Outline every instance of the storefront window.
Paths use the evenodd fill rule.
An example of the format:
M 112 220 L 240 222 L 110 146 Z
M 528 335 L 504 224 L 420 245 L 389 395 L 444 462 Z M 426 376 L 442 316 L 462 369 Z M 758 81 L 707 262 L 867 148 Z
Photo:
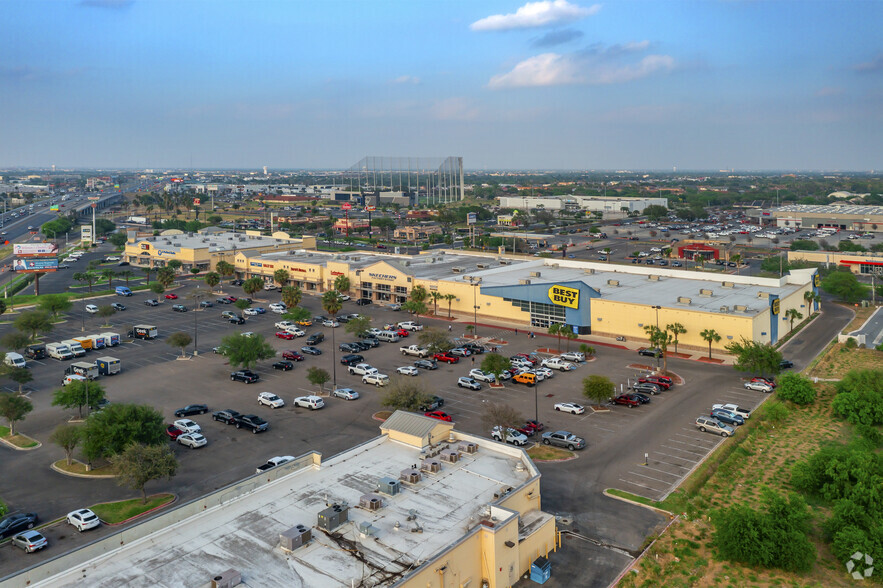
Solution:
M 547 328 L 553 323 L 566 323 L 565 308 L 560 306 L 544 303 L 504 298 L 504 300 L 512 303 L 516 308 L 520 308 L 522 311 L 530 313 L 531 326 Z

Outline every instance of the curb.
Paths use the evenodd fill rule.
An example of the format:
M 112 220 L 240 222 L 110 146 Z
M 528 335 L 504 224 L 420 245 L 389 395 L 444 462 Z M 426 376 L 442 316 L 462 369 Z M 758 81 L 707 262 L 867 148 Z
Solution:
M 606 489 L 601 493 L 605 496 L 630 504 L 634 505 L 662 514 L 669 516 L 671 518 L 675 518 L 675 514 L 660 508 L 651 506 L 622 497 L 614 495 L 609 493 L 609 489 Z
M 556 463 L 567 462 L 578 459 L 580 457 L 571 451 L 572 455 L 570 457 L 558 459 L 551 459 L 547 460 L 534 458 L 528 454 L 531 460 L 537 463 Z M 535 443 L 537 447 L 542 447 L 541 443 Z M 568 452 L 569 450 L 564 449 Z
M 26 435 L 20 433 L 16 435 L 35 441 L 36 445 L 32 447 L 20 447 L 3 438 L 0 438 L 0 442 L 7 446 L 12 448 L 18 451 L 29 451 L 38 449 L 42 447 L 42 443 Z
M 79 474 L 65 471 L 59 468 L 55 465 L 56 461 L 50 464 L 50 469 L 56 472 L 66 476 L 87 479 L 112 479 L 118 477 L 115 475 L 107 475 L 103 474 L 99 475 Z
M 108 523 L 102 520 L 101 522 L 106 525 L 112 527 L 124 525 L 134 520 L 149 514 L 162 508 L 164 508 L 173 504 L 178 501 L 178 494 L 170 493 L 172 497 L 170 501 L 158 506 L 120 522 L 114 523 Z M 124 500 L 116 501 L 102 504 L 111 504 L 128 501 L 132 499 L 128 499 Z

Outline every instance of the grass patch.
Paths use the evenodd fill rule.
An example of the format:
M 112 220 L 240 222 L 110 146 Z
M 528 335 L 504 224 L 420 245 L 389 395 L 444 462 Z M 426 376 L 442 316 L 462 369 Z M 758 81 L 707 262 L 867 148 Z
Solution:
M 20 434 L 10 436 L 10 430 L 8 427 L 0 426 L 0 436 L 6 441 L 20 448 L 30 448 L 38 446 L 38 442 L 31 438 Z
M 855 312 L 855 316 L 851 322 L 841 331 L 841 334 L 847 334 L 861 327 L 876 310 L 876 307 L 864 307 L 847 305 L 843 304 L 843 306 Z
M 139 498 L 119 502 L 105 503 L 95 505 L 89 508 L 104 522 L 112 524 L 122 522 L 157 507 L 170 503 L 175 497 L 170 494 L 159 494 L 157 495 L 149 496 L 146 504 Z
M 58 469 L 68 473 L 90 476 L 99 476 L 114 475 L 113 467 L 108 464 L 100 467 L 94 467 L 90 470 L 87 471 L 87 464 L 74 460 L 70 466 L 67 465 L 66 459 L 62 459 L 52 464 Z
M 878 369 L 883 357 L 883 353 L 872 348 L 858 348 L 850 349 L 843 343 L 834 343 L 826 349 L 818 359 L 806 372 L 807 376 L 828 379 L 840 379 L 853 369 Z
M 392 413 L 392 411 L 391 411 L 385 410 L 387 411 L 380 411 L 375 413 L 374 416 L 376 418 L 384 421 L 390 417 Z
M 574 456 L 574 452 L 565 449 L 538 444 L 526 451 L 528 454 L 534 461 L 542 461 L 566 459 Z

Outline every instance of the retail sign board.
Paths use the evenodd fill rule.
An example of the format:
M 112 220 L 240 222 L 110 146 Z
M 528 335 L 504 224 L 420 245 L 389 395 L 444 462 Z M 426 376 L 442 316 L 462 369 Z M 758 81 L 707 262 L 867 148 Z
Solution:
M 551 302 L 556 305 L 577 309 L 579 305 L 579 290 L 577 289 L 557 285 L 553 285 L 548 291 L 548 296 Z
M 52 256 L 57 255 L 58 251 L 57 245 L 53 243 L 24 243 L 20 244 L 13 244 L 13 254 L 15 257 L 38 256 Z
M 57 257 L 30 257 L 22 259 L 14 259 L 13 264 L 13 270 L 17 272 L 33 273 L 36 272 L 53 272 L 58 270 L 58 261 Z

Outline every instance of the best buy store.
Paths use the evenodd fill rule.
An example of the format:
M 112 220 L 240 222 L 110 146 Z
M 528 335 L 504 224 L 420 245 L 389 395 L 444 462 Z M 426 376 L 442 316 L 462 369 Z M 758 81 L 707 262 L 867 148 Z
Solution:
M 729 342 L 745 339 L 774 343 L 790 329 L 789 309 L 795 309 L 806 318 L 818 305 L 807 299 L 806 292 L 818 293 L 818 276 L 815 269 L 794 270 L 779 279 L 556 259 L 541 259 L 441 251 L 414 256 L 354 253 L 336 255 L 305 251 L 294 254 L 270 254 L 254 257 L 237 254 L 236 266 L 241 277 L 261 276 L 270 281 L 275 269 L 288 269 L 292 282 L 309 291 L 320 293 L 332 288 L 337 275 L 346 275 L 350 280 L 352 297 L 368 298 L 379 304 L 405 301 L 414 285 L 422 285 L 429 293 L 428 308 L 442 317 L 450 313 L 463 321 L 495 321 L 512 327 L 545 331 L 551 323 L 567 323 L 576 333 L 646 342 L 645 326 L 679 323 L 688 331 L 679 337 L 680 348 L 708 349 L 708 343 L 699 335 L 703 330 L 714 329 L 722 338 L 712 346 L 721 350 Z

